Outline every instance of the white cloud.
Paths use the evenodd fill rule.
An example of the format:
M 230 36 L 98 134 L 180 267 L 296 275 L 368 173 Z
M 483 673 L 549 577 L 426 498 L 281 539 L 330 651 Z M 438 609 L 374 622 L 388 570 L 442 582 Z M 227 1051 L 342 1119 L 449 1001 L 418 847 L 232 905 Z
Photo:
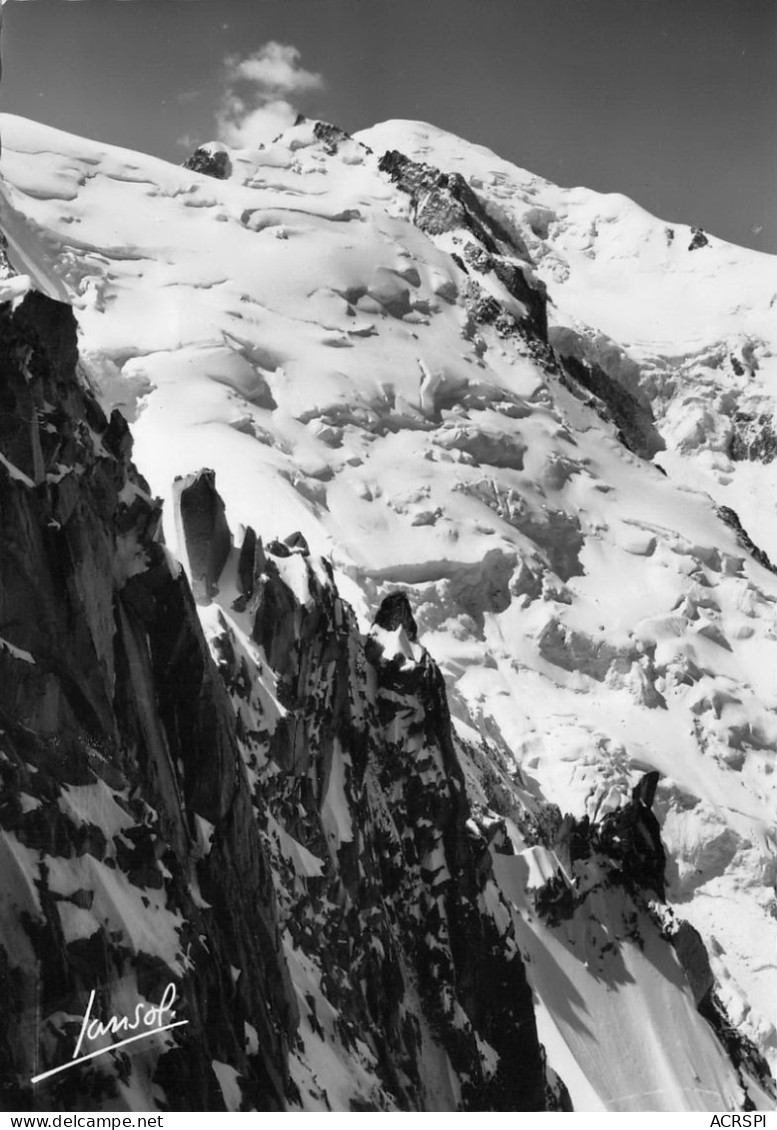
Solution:
M 220 139 L 235 147 L 251 147 L 270 140 L 294 121 L 297 111 L 291 100 L 324 89 L 324 82 L 320 74 L 309 71 L 300 65 L 300 51 L 292 45 L 269 41 L 253 53 L 243 56 L 231 55 L 225 60 L 223 93 L 217 116 Z
M 311 72 L 300 66 L 300 52 L 295 46 L 269 41 L 256 52 L 241 59 L 235 56 L 229 57 L 225 63 L 232 79 L 243 79 L 256 85 L 265 92 L 288 95 L 323 88 L 322 75 Z

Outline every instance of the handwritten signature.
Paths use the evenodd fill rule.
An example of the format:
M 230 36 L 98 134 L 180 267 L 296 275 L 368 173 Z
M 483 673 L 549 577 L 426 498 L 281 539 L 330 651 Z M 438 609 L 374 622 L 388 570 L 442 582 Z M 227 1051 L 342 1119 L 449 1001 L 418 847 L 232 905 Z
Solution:
M 32 1077 L 31 1082 L 35 1084 L 54 1075 L 70 1069 L 78 1064 L 161 1032 L 188 1024 L 188 1020 L 175 1020 L 176 1013 L 173 1007 L 177 994 L 175 985 L 169 982 L 158 1005 L 139 1003 L 131 1016 L 112 1015 L 106 1022 L 92 1016 L 96 990 L 91 991 L 86 1012 L 83 1018 L 77 1043 L 71 1060 L 57 1067 Z M 80 1053 L 85 1040 L 91 1043 L 109 1036 L 117 1036 L 123 1033 L 136 1033 L 84 1054 Z

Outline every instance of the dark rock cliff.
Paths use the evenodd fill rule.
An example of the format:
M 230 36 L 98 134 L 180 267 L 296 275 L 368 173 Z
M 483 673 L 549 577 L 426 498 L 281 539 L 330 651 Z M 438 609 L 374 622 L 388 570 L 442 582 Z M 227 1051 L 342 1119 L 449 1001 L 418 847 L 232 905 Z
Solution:
M 118 413 L 108 421 L 78 378 L 75 323 L 70 309 L 33 293 L 16 309 L 0 308 L 0 776 L 0 834 L 4 863 L 0 878 L 0 1104 L 7 1109 L 224 1109 L 224 1063 L 239 1073 L 244 1096 L 259 1109 L 282 1109 L 287 1089 L 287 1046 L 297 1021 L 296 1006 L 279 944 L 274 891 L 235 737 L 234 713 L 203 638 L 188 583 L 157 539 L 160 511 L 130 462 L 130 434 Z M 133 1015 L 137 1001 L 158 1002 L 169 982 L 176 986 L 176 1017 L 189 1023 L 124 1053 L 105 1055 L 32 1086 L 30 1078 L 71 1059 L 91 990 L 96 990 L 94 1016 Z
M 344 1062 L 367 1062 L 370 1076 L 349 1096 L 350 1109 L 465 1110 L 542 1110 L 547 1104 L 543 1055 L 537 1040 L 531 997 L 505 905 L 493 881 L 487 838 L 472 821 L 440 671 L 415 638 L 415 624 L 405 595 L 395 592 L 380 606 L 372 633 L 363 638 L 348 605 L 339 596 L 328 564 L 309 558 L 305 547 L 262 543 L 250 532 L 238 560 L 241 591 L 231 610 L 225 603 L 215 647 L 240 716 L 244 758 L 254 779 L 259 819 L 263 803 L 271 815 L 266 834 L 280 880 L 279 896 L 289 958 L 307 966 L 312 987 L 304 1003 L 299 1054 L 304 1062 L 317 1062 L 322 1042 Z M 308 1082 L 308 1094 L 337 1109 L 337 1099 L 321 1077 Z M 271 717 L 261 684 L 272 689 L 283 709 Z

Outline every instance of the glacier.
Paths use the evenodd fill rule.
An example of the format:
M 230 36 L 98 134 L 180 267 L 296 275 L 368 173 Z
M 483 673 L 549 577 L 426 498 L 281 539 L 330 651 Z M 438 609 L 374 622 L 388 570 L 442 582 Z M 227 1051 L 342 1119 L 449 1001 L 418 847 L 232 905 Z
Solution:
M 775 624 L 777 536 L 773 513 L 776 260 L 652 216 L 624 197 L 558 187 L 426 123 L 387 122 L 353 136 L 304 119 L 262 150 L 231 150 L 216 177 L 4 115 L 0 223 L 15 272 L 0 295 L 19 318 L 28 289 L 71 307 L 78 326 L 78 378 L 103 407 L 128 419 L 141 482 L 121 486 L 120 505 L 160 498 L 162 532 L 115 541 L 118 592 L 143 586 L 150 555 L 173 576 L 182 561 L 214 666 L 234 717 L 243 827 L 255 827 L 274 892 L 267 912 L 281 939 L 270 961 L 290 993 L 285 1037 L 273 1036 L 273 1100 L 294 1109 L 772 1109 L 775 1060 Z M 84 886 L 96 899 L 60 913 L 73 941 L 92 938 L 105 916 L 130 946 L 186 976 L 177 948 L 208 894 L 154 895 L 158 922 L 145 937 L 137 922 L 138 881 L 120 880 L 87 850 L 46 864 L 67 899 Z M 128 799 L 101 776 L 63 786 L 74 817 L 121 837 Z M 229 1040 L 213 1053 L 214 1093 L 230 1109 L 262 1102 Z M 33 853 L 8 831 L 10 913 L 41 914 Z M 101 1103 L 134 1110 L 165 1102 L 149 1068 L 106 1088 Z M 187 792 L 200 845 L 186 856 L 195 875 L 226 809 Z M 106 594 L 100 608 L 80 611 L 107 670 L 115 633 Z M 40 458 L 21 467 L 3 450 L 9 491 L 34 491 L 42 483 Z M 30 666 L 37 649 L 14 626 L 2 629 L 4 663 Z M 515 1044 L 511 1018 L 495 1017 L 500 984 L 511 984 L 515 1011 L 532 1032 Z M 245 997 L 245 1055 L 259 1054 L 254 1002 L 264 971 Z M 473 963 L 490 963 L 497 982 L 468 985 Z M 510 1081 L 511 1055 L 527 1063 L 524 1091 Z M 128 669 L 146 670 L 137 642 L 128 646 Z M 473 922 L 457 949 L 459 903 Z M 44 480 L 68 471 L 53 455 Z

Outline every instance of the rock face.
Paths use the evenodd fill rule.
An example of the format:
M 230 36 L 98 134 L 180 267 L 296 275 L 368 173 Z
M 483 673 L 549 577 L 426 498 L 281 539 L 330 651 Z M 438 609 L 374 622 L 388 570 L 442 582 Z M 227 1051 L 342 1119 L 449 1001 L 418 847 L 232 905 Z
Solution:
M 176 479 L 174 489 L 177 522 L 182 530 L 181 544 L 185 546 L 194 597 L 198 602 L 207 603 L 217 590 L 217 581 L 231 549 L 231 535 L 226 521 L 224 504 L 215 489 L 213 470 L 204 469 L 196 474 Z
M 688 250 L 692 251 L 700 249 L 709 245 L 709 240 L 703 230 L 697 227 L 692 227 L 691 231 L 692 237 L 690 244 L 689 242 Z
M 754 413 L 739 410 L 732 414 L 732 433 L 728 447 L 728 455 L 735 462 L 751 461 L 767 464 L 773 462 L 777 456 L 777 436 L 774 430 L 774 423 L 772 415 L 767 413 Z
M 268 841 L 281 882 L 279 893 L 288 957 L 309 969 L 295 1076 L 310 1109 L 543 1110 L 550 1099 L 524 970 L 492 874 L 487 840 L 473 823 L 452 733 L 442 674 L 416 640 L 416 628 L 406 595 L 395 592 L 379 608 L 373 634 L 361 638 L 350 608 L 339 597 L 329 568 L 275 542 L 264 551 L 251 531 L 241 554 L 240 623 L 270 665 L 251 678 L 255 662 L 227 608 L 214 646 L 241 718 L 243 754 L 254 780 L 258 815 L 269 806 Z M 347 1101 L 322 1077 L 312 1076 L 309 1064 L 318 1062 L 324 1047 L 353 1074 L 355 1061 L 361 1064 Z M 262 682 L 272 685 L 284 714 L 268 719 Z
M 375 625 L 388 631 L 393 632 L 403 627 L 409 641 L 415 641 L 417 637 L 417 626 L 413 616 L 409 601 L 405 593 L 400 592 L 389 595 L 383 600 L 375 618 Z
M 321 121 L 316 121 L 313 128 L 316 139 L 320 141 L 328 154 L 333 155 L 338 151 L 340 145 L 345 141 L 351 140 L 350 135 L 343 129 L 335 125 Z M 299 117 L 296 124 L 300 124 Z M 302 117 L 302 121 L 306 120 Z
M 381 171 L 386 172 L 394 183 L 411 198 L 415 223 L 428 234 L 434 236 L 453 230 L 469 231 L 477 241 L 467 257 L 476 272 L 482 274 L 494 273 L 510 295 L 525 308 L 519 322 L 524 330 L 543 342 L 547 342 L 547 320 L 545 287 L 530 272 L 531 265 L 527 250 L 514 233 L 510 233 L 488 213 L 478 196 L 460 174 L 443 172 L 432 166 L 413 161 L 397 150 L 385 152 L 379 163 Z
M 682 921 L 672 936 L 672 943 L 685 972 L 697 1006 L 712 992 L 715 981 L 707 951 L 699 932 L 687 922 Z
M 222 1063 L 240 1074 L 244 1096 L 261 1109 L 282 1109 L 288 1087 L 287 1051 L 298 1016 L 279 942 L 273 886 L 237 746 L 233 710 L 207 650 L 187 581 L 156 539 L 160 511 L 130 462 L 130 434 L 118 413 L 108 421 L 77 379 L 75 324 L 70 309 L 31 294 L 17 310 L 0 309 L 2 384 L 0 495 L 0 772 L 3 781 L 0 829 L 3 857 L 0 920 L 0 965 L 4 997 L 0 1059 L 3 1108 L 82 1109 L 223 1109 L 230 1104 Z M 101 1057 L 31 1087 L 31 1077 L 71 1059 L 91 990 L 100 1016 L 133 1014 L 138 1001 L 158 1002 L 168 983 L 175 985 L 177 1017 L 189 1024 L 149 1040 L 130 1058 Z
M 737 513 L 729 507 L 720 506 L 716 508 L 718 514 L 725 523 L 735 530 L 741 545 L 751 554 L 756 561 L 771 572 L 777 572 L 777 567 L 774 566 L 766 552 L 753 542 L 747 531 L 745 530 Z
M 664 876 L 666 864 L 666 854 L 661 840 L 660 825 L 652 810 L 659 774 L 654 771 L 645 775 L 633 789 L 630 803 L 605 816 L 599 828 L 598 839 L 600 848 L 616 862 L 622 872 L 632 884 L 641 889 L 653 890 L 662 901 L 665 897 Z
M 205 147 L 198 147 L 183 163 L 183 167 L 221 180 L 227 179 L 231 173 L 231 164 L 228 153 L 224 150 Z
M 618 429 L 618 437 L 628 448 L 643 458 L 649 459 L 666 446 L 656 428 L 653 414 L 649 406 L 642 403 L 616 380 L 609 376 L 599 364 L 587 362 L 575 356 L 563 356 L 562 361 L 563 371 L 573 382 L 592 393 L 595 400 L 594 406 L 604 419 L 611 419 Z

